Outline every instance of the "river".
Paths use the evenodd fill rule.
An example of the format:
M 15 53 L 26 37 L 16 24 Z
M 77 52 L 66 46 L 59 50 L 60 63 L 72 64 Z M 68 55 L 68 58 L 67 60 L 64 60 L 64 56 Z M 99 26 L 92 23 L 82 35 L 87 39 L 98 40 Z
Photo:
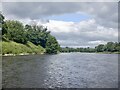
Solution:
M 19 56 L 15 56 L 3 57 L 3 61 L 2 65 L 3 65 L 2 69 L 3 71 L 2 84 L 3 88 L 117 88 L 118 86 L 118 55 L 116 54 L 105 54 L 85 53 L 59 53 L 61 54 L 51 55 L 37 55 Z

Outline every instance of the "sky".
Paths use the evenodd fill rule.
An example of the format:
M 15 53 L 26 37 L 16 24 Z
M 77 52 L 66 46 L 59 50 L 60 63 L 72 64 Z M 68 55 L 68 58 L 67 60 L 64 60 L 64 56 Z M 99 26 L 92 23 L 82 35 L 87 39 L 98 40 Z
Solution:
M 99 44 L 105 44 L 110 41 L 117 42 L 118 40 L 118 3 L 116 2 L 9 2 L 5 1 L 7 2 L 2 2 L 2 12 L 4 16 L 5 16 L 7 20 L 18 20 L 24 23 L 25 24 L 30 24 L 33 22 L 34 22 L 38 25 L 42 25 L 47 26 L 49 31 L 51 31 L 51 34 L 56 37 L 61 46 L 76 47 L 94 47 Z

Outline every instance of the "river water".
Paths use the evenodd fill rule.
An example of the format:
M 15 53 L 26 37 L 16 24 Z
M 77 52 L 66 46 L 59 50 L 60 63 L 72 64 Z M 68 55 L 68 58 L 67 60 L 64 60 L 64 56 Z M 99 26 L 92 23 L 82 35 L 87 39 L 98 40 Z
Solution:
M 118 86 L 118 55 L 116 54 L 105 54 L 85 53 L 59 53 L 61 54 L 51 55 L 35 55 L 21 56 L 17 56 L 3 57 L 3 65 L 2 69 L 3 71 L 2 84 L 3 88 L 117 88 Z

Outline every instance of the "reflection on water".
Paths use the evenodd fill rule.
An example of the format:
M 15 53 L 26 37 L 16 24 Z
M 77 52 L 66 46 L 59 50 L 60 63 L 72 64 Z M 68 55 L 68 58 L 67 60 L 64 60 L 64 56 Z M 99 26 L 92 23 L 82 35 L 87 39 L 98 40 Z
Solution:
M 117 54 L 97 54 L 79 53 L 60 53 L 62 54 L 52 55 L 35 55 L 25 56 L 7 57 L 3 57 L 3 87 L 6 88 L 13 88 L 17 87 L 26 88 L 60 88 L 58 87 L 63 88 L 117 88 L 118 86 L 118 59 Z

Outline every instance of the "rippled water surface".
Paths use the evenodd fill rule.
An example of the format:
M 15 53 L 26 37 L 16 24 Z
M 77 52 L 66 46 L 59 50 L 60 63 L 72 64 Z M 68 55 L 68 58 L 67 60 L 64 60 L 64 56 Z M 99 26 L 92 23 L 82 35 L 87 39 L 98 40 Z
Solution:
M 3 88 L 16 88 L 14 87 L 21 88 L 67 88 L 117 88 L 118 86 L 118 55 L 116 54 L 98 54 L 90 53 L 92 54 L 86 53 L 60 53 L 62 54 L 52 55 L 35 55 L 23 56 L 19 56 L 3 57 L 3 78 L 2 83 Z

